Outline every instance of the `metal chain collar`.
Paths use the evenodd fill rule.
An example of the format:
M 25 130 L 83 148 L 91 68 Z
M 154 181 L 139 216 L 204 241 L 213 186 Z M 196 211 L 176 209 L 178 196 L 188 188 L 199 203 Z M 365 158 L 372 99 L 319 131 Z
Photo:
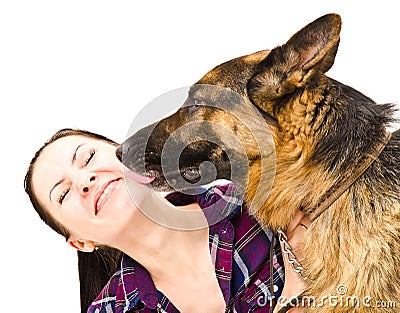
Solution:
M 282 250 L 287 256 L 288 262 L 291 264 L 293 271 L 299 274 L 301 278 L 305 280 L 306 278 L 302 273 L 304 269 L 292 251 L 292 248 L 288 242 L 288 239 L 284 231 L 279 227 L 278 227 L 277 231 L 279 240 L 282 244 Z

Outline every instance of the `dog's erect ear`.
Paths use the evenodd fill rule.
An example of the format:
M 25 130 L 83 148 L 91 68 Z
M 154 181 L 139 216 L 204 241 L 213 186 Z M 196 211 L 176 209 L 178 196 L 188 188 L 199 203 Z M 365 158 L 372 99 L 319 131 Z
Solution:
M 250 98 L 255 104 L 268 113 L 274 115 L 273 108 L 271 108 L 271 102 L 293 92 L 298 88 L 304 87 L 311 78 L 317 73 L 325 73 L 333 65 L 338 46 L 341 27 L 341 17 L 334 13 L 323 16 L 306 26 L 290 38 L 288 42 L 282 46 L 273 49 L 270 53 L 259 65 L 257 71 L 248 82 L 248 93 Z

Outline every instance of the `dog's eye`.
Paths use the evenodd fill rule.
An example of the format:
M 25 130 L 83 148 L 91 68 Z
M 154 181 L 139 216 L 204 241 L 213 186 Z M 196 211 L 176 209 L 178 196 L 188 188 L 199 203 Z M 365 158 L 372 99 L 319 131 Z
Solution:
M 201 103 L 202 102 L 198 99 L 194 99 L 193 101 L 193 105 L 195 106 L 199 106 Z
M 198 99 L 194 99 L 193 104 L 193 106 L 197 106 L 195 107 L 200 106 L 203 104 L 203 101 Z
M 187 103 L 185 106 L 187 106 L 188 112 L 192 112 L 193 113 L 199 111 L 197 110 L 205 106 L 207 104 L 202 100 L 194 98 L 191 98 Z

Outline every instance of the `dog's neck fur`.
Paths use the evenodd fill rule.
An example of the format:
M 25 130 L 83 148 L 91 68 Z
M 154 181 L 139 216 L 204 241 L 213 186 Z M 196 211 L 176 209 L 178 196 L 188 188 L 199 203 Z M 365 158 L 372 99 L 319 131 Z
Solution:
M 376 143 L 385 138 L 385 128 L 391 121 L 392 109 L 391 105 L 378 105 L 360 93 L 323 75 L 319 75 L 300 94 L 289 100 L 287 105 L 281 109 L 291 113 L 277 114 L 286 118 L 278 120 L 279 128 L 275 131 L 276 155 L 276 176 L 274 185 L 264 204 L 255 204 L 255 207 L 262 207 L 256 213 L 262 222 L 275 228 L 279 226 L 285 228 L 295 213 L 297 209 L 302 209 L 306 214 L 310 214 L 318 205 L 322 197 L 333 188 L 340 184 L 344 173 L 352 172 L 355 164 L 373 152 Z M 326 125 L 336 125 L 336 129 L 326 129 Z M 337 123 L 338 116 L 342 116 L 343 124 Z M 254 167 L 253 172 L 263 169 Z M 252 199 L 253 195 L 249 194 L 248 200 Z M 255 190 L 251 185 L 248 190 Z M 249 177 L 257 177 L 251 173 Z M 329 121 L 335 119 L 335 124 Z
M 307 214 L 311 213 L 318 205 L 324 195 L 341 184 L 344 173 L 351 173 L 360 160 L 373 153 L 376 146 L 384 140 L 386 128 L 393 120 L 393 105 L 378 105 L 360 93 L 325 76 L 319 76 L 297 95 L 291 98 L 282 109 L 289 112 L 276 115 L 285 117 L 278 120 L 279 127 L 274 130 L 276 149 L 276 174 L 274 184 L 264 203 L 254 205 L 258 210 L 254 212 L 260 222 L 273 228 L 281 227 L 285 230 L 297 209 L 301 209 Z M 400 300 L 398 287 L 391 279 L 383 279 L 382 269 L 395 277 L 399 277 L 400 245 L 398 238 L 400 227 L 400 131 L 396 131 L 378 158 L 351 187 L 344 192 L 336 201 L 313 222 L 302 242 L 303 251 L 315 254 L 321 253 L 318 257 L 307 255 L 300 260 L 305 270 L 304 275 L 312 281 L 311 289 L 305 291 L 306 296 L 335 294 L 336 290 L 328 289 L 334 286 L 346 286 L 348 295 L 356 295 L 361 298 Z M 350 307 L 346 310 L 342 307 L 322 309 L 310 307 L 307 312 L 353 312 Z M 258 177 L 257 172 L 263 169 L 259 166 L 253 166 L 249 177 Z M 257 181 L 250 180 L 250 184 L 257 184 Z M 250 193 L 247 199 L 251 202 L 252 197 Z M 330 130 L 326 125 L 334 125 Z M 247 190 L 255 190 L 251 185 Z

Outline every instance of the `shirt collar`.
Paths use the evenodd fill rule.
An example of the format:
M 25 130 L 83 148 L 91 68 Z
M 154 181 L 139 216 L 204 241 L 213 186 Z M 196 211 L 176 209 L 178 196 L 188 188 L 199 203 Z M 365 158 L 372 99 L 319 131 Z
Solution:
M 210 188 L 198 187 L 189 188 L 182 191 L 178 191 L 171 193 L 166 196 L 167 200 L 176 205 L 184 205 L 197 202 L 203 211 L 210 227 L 226 218 L 229 220 L 241 209 L 243 202 L 243 198 L 244 194 L 242 189 L 238 186 L 234 184 L 227 184 L 222 186 L 218 185 Z

